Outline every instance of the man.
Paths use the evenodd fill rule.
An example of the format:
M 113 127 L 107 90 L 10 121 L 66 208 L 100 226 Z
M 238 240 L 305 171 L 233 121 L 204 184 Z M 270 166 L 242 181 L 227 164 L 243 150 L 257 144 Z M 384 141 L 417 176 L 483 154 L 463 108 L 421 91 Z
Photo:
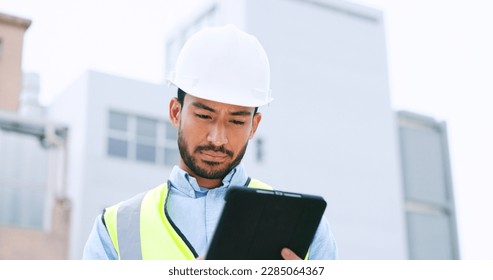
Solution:
M 191 37 L 184 46 L 177 60 L 175 71 L 171 74 L 169 81 L 178 88 L 177 97 L 172 99 L 169 105 L 169 118 L 174 127 L 178 129 L 179 165 L 174 167 L 167 183 L 107 209 L 97 218 L 84 250 L 84 259 L 194 259 L 205 255 L 208 245 L 211 240 L 224 204 L 224 197 L 228 187 L 242 185 L 247 187 L 270 188 L 265 184 L 248 176 L 241 162 L 249 140 L 253 138 L 262 117 L 257 110 L 259 106 L 265 105 L 272 101 L 270 94 L 270 73 L 269 64 L 265 51 L 256 38 L 230 25 L 222 27 L 206 28 Z M 327 222 L 322 220 L 310 248 L 309 259 L 336 259 L 336 245 Z M 300 259 L 290 249 L 284 248 L 280 253 L 284 259 Z

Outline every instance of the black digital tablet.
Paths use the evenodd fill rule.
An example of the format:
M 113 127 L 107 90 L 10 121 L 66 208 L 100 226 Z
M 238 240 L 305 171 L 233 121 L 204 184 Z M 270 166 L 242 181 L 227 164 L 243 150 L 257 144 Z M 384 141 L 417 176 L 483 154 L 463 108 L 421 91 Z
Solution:
M 285 247 L 289 248 L 302 258 L 305 258 L 326 207 L 326 202 L 322 197 L 297 193 L 265 190 L 242 187 L 230 187 L 225 199 L 226 203 L 216 229 L 205 258 L 211 260 L 281 260 L 281 249 Z

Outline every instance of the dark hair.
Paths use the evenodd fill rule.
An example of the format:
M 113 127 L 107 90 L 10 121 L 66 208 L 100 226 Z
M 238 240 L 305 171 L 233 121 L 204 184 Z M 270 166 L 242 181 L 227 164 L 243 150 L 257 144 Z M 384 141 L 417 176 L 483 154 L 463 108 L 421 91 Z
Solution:
M 177 98 L 181 106 L 183 106 L 185 95 L 186 93 L 182 90 L 179 88 L 178 87 Z
M 185 92 L 179 88 L 178 89 L 177 94 L 177 98 L 181 106 L 183 106 L 184 100 L 186 93 L 187 92 Z M 254 112 L 254 116 L 257 113 L 258 109 L 258 107 L 255 107 Z

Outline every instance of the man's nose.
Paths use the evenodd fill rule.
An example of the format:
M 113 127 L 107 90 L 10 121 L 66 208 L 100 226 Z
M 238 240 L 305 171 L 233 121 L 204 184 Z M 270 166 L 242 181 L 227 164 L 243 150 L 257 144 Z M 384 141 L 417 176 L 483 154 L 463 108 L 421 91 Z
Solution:
M 227 133 L 226 132 L 226 128 L 222 125 L 217 123 L 212 125 L 207 138 L 207 141 L 211 142 L 212 144 L 216 146 L 220 146 L 224 145 L 228 143 Z

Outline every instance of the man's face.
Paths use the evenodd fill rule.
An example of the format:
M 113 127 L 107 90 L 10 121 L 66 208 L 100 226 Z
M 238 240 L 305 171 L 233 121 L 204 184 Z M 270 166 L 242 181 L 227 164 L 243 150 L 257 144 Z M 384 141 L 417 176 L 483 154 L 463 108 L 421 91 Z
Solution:
M 253 136 L 260 121 L 261 117 L 258 113 L 254 115 L 254 108 L 231 105 L 199 98 L 186 94 L 182 107 L 176 98 L 170 102 L 170 118 L 174 126 L 178 128 L 178 144 L 181 156 L 180 167 L 195 177 L 207 179 L 223 179 L 242 159 L 246 150 L 248 142 Z

